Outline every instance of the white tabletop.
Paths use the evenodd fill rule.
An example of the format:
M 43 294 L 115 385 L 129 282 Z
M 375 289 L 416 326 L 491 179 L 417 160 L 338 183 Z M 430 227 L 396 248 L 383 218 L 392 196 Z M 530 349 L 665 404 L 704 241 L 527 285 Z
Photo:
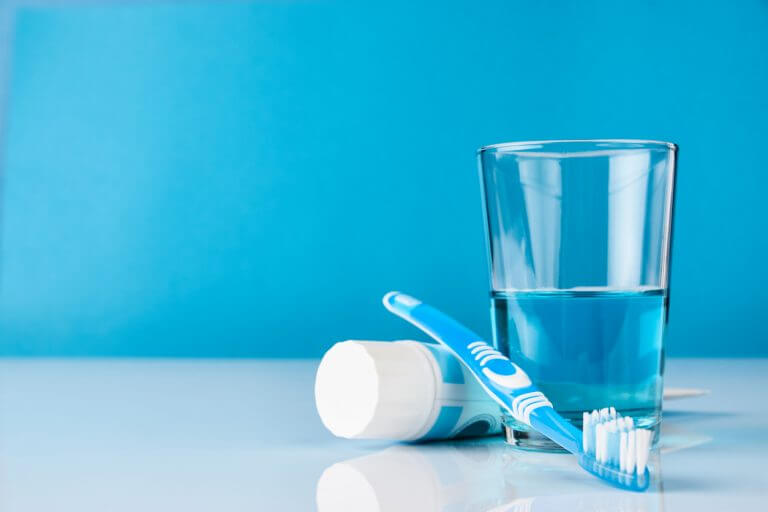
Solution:
M 7 512 L 41 510 L 114 511 L 181 510 L 314 511 L 319 485 L 325 510 L 341 510 L 353 498 L 369 503 L 369 510 L 432 511 L 626 510 L 649 511 L 765 510 L 768 487 L 768 360 L 670 360 L 667 367 L 667 386 L 710 387 L 712 394 L 666 403 L 660 454 L 653 456 L 654 485 L 650 492 L 639 494 L 615 491 L 578 469 L 574 457 L 520 452 L 504 445 L 500 438 L 424 445 L 402 445 L 337 439 L 323 429 L 313 406 L 313 379 L 317 361 L 143 360 L 0 360 L 0 510 Z

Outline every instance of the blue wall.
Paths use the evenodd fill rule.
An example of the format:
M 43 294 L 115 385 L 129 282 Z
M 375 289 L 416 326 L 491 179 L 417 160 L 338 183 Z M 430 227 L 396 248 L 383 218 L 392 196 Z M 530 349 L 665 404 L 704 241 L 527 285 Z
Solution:
M 389 289 L 402 289 L 442 307 L 486 335 L 489 331 L 486 265 L 474 150 L 482 144 L 521 139 L 614 137 L 673 140 L 681 145 L 668 353 L 672 355 L 768 355 L 765 191 L 768 185 L 768 2 L 497 2 L 471 3 L 358 2 L 154 3 L 16 8 L 5 121 L 0 352 L 15 355 L 319 356 L 333 341 L 349 338 L 384 339 L 419 335 L 383 310 L 378 300 Z

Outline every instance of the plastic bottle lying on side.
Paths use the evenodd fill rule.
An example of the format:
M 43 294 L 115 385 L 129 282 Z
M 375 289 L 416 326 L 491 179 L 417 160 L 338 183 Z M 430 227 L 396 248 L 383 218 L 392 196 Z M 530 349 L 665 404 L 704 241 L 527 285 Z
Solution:
M 408 441 L 419 441 L 498 434 L 501 432 L 500 409 L 462 365 L 444 348 L 435 344 L 412 341 L 364 341 L 350 340 L 335 344 L 323 357 L 316 375 L 315 394 L 317 409 L 323 424 L 336 436 L 353 439 L 384 439 Z

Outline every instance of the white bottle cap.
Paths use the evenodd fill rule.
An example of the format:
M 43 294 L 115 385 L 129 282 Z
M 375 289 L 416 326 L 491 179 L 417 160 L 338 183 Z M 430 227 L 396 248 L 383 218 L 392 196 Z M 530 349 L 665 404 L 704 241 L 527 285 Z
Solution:
M 384 439 L 408 440 L 416 438 L 426 426 L 435 405 L 437 384 L 432 361 L 416 342 L 376 342 L 351 340 L 335 344 L 324 356 L 317 371 L 315 386 L 315 395 L 317 410 L 324 425 L 335 435 L 346 438 Z

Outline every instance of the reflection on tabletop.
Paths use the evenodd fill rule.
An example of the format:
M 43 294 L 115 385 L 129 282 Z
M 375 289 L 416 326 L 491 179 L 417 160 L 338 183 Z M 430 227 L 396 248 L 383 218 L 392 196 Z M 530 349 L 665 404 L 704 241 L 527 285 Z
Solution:
M 614 489 L 597 481 L 578 466 L 576 458 L 567 455 L 520 451 L 506 445 L 498 438 L 478 439 L 458 442 L 392 446 L 379 452 L 339 462 L 327 467 L 318 480 L 316 492 L 317 507 L 320 512 L 358 511 L 363 512 L 430 512 L 485 511 L 492 512 L 545 511 L 664 511 L 664 500 L 661 461 L 664 455 L 709 442 L 710 438 L 688 432 L 675 424 L 664 426 L 659 447 L 652 452 L 649 462 L 652 478 L 651 487 L 644 493 L 634 493 Z

